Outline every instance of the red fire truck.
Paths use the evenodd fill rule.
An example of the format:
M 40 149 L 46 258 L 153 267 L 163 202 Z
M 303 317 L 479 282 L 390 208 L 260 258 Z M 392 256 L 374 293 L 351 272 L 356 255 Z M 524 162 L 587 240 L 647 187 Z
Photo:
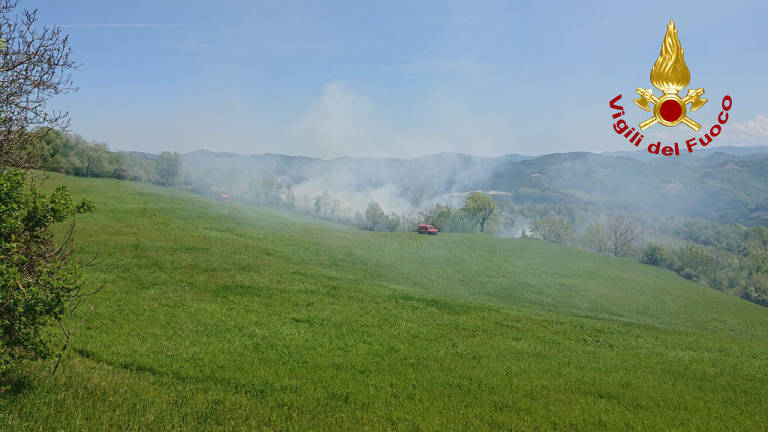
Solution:
M 417 232 L 418 234 L 433 235 L 437 235 L 438 233 L 438 229 L 431 225 L 425 225 L 421 224 L 423 225 L 418 225 Z

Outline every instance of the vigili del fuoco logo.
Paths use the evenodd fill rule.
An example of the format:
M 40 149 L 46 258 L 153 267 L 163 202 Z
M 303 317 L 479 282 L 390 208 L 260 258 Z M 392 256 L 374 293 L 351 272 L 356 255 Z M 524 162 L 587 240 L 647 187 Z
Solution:
M 624 107 L 619 104 L 622 97 L 621 93 L 610 101 L 610 107 L 616 111 L 612 114 L 614 131 L 638 148 L 645 138 L 645 130 L 656 124 L 668 127 L 675 127 L 682 124 L 697 132 L 701 131 L 702 125 L 689 116 L 689 111 L 694 112 L 706 104 L 709 100 L 701 98 L 705 91 L 703 88 L 688 89 L 686 96 L 681 98 L 678 93 L 690 84 L 690 72 L 685 62 L 684 54 L 674 22 L 670 19 L 659 55 L 651 70 L 650 77 L 651 84 L 663 93 L 657 97 L 651 88 L 638 87 L 636 91 L 640 97 L 634 100 L 635 105 L 644 110 L 652 113 L 652 117 L 640 123 L 637 128 L 631 127 L 621 117 L 625 115 Z M 722 109 L 713 125 L 701 135 L 685 140 L 685 147 L 690 154 L 696 146 L 707 147 L 722 131 L 722 127 L 727 123 L 733 99 L 728 95 L 724 95 L 721 104 Z M 648 143 L 647 148 L 649 153 L 667 156 L 680 155 L 680 146 L 677 141 L 672 145 L 665 145 L 660 141 Z

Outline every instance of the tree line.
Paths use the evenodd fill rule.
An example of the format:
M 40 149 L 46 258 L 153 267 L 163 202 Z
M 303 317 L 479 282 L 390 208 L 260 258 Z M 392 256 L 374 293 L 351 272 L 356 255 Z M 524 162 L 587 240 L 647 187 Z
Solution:
M 684 278 L 704 283 L 716 289 L 730 293 L 764 306 L 768 306 L 768 228 L 761 226 L 746 227 L 738 224 L 722 225 L 698 219 L 684 222 L 675 228 L 677 234 L 687 242 L 684 246 L 671 249 L 655 243 L 648 244 L 640 258 L 644 263 L 666 268 L 679 274 Z
M 496 203 L 491 196 L 478 192 L 472 192 L 465 198 L 463 207 L 457 209 L 445 204 L 438 204 L 426 207 L 419 211 L 414 215 L 400 215 L 394 213 L 387 214 L 376 201 L 371 201 L 364 212 L 357 212 L 354 217 L 354 222 L 358 227 L 372 231 L 378 230 L 387 231 L 415 231 L 418 224 L 427 224 L 433 226 L 442 232 L 466 233 L 473 232 L 487 232 L 491 227 L 493 223 L 499 220 L 499 210 Z
M 39 127 L 27 133 L 23 153 L 34 162 L 36 167 L 44 170 L 85 177 L 114 178 L 124 180 L 145 181 L 165 185 L 173 185 L 179 182 L 181 163 L 180 155 L 175 152 L 163 152 L 158 155 L 152 155 L 129 152 L 110 151 L 105 143 L 90 143 L 78 135 L 68 133 L 49 127 Z

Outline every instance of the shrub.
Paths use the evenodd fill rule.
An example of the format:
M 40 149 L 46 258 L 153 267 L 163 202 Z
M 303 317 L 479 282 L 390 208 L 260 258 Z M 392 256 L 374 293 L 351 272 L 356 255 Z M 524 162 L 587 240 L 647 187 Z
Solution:
M 653 243 L 649 243 L 643 252 L 641 258 L 641 262 L 646 264 L 655 266 L 666 267 L 669 261 L 669 254 L 663 246 Z
M 57 244 L 50 226 L 64 221 L 77 214 L 91 212 L 94 207 L 87 201 L 75 202 L 66 187 L 60 187 L 50 194 L 43 194 L 32 183 L 24 172 L 19 170 L 0 171 L 0 375 L 22 360 L 46 358 L 52 354 L 50 343 L 43 338 L 43 332 L 49 325 L 58 322 L 62 327 L 67 345 L 71 332 L 61 320 L 67 312 L 74 312 L 83 300 L 84 281 L 81 263 L 71 259 L 72 247 L 71 234 L 74 227 L 74 221 Z

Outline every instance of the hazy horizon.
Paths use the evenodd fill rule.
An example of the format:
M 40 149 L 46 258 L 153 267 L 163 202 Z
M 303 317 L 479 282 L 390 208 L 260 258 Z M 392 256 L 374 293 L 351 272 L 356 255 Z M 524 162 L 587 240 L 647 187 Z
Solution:
M 322 157 L 405 157 L 446 152 L 490 156 L 581 151 L 598 152 L 632 150 L 612 132 L 608 101 L 620 92 L 632 123 L 644 120 L 647 114 L 632 105 L 636 87 L 650 87 L 649 75 L 670 17 L 675 19 L 691 76 L 690 88 L 704 88 L 710 102 L 692 116 L 706 126 L 717 116 L 722 95 L 731 94 L 735 103 L 728 126 L 714 145 L 745 146 L 763 142 L 768 135 L 768 116 L 762 96 L 768 89 L 757 71 L 766 67 L 768 29 L 763 24 L 767 5 L 756 2 L 676 4 L 646 4 L 641 8 L 614 2 L 585 5 L 510 4 L 490 1 L 466 5 L 446 2 L 369 4 L 347 2 L 307 5 L 291 5 L 232 1 L 214 9 L 199 1 L 136 2 L 106 5 L 90 0 L 66 2 L 22 0 L 20 7 L 39 8 L 41 23 L 60 25 L 70 36 L 74 53 L 83 66 L 72 76 L 81 91 L 56 98 L 53 105 L 71 112 L 73 132 L 120 150 L 150 152 L 207 150 L 248 154 L 278 153 Z M 693 131 L 653 127 L 648 133 L 661 139 L 685 141 Z
M 586 153 L 598 155 L 621 155 L 632 153 L 638 153 L 645 157 L 645 151 L 637 150 L 619 150 L 591 151 L 585 150 L 559 151 L 543 153 L 519 154 L 521 153 L 508 153 L 488 156 L 462 152 L 445 152 L 418 154 L 409 156 L 337 156 L 327 157 L 309 156 L 301 154 L 295 154 L 275 152 L 251 153 L 244 153 L 235 151 L 213 150 L 201 148 L 178 153 L 184 155 L 199 152 L 208 152 L 218 154 L 228 154 L 240 156 L 268 156 L 268 155 L 316 159 L 330 161 L 340 159 L 413 159 L 446 155 L 465 156 L 476 158 L 485 158 L 490 159 L 501 158 L 509 156 L 514 156 L 526 158 L 536 158 L 555 154 Z M 704 157 L 718 152 L 723 149 L 729 149 L 738 148 L 743 150 L 754 149 L 759 149 L 768 150 L 768 145 L 756 144 L 746 144 L 741 146 L 727 145 L 729 146 L 711 147 L 694 153 L 689 157 Z M 125 150 L 110 148 L 109 151 L 122 151 L 142 153 L 156 155 L 167 150 L 159 150 L 155 152 L 149 152 L 137 150 Z M 678 159 L 668 159 L 674 161 Z

